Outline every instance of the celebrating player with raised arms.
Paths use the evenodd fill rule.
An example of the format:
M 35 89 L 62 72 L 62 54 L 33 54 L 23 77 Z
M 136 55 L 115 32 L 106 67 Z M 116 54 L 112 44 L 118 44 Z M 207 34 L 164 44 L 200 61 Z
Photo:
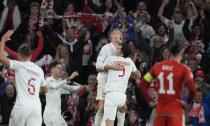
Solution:
M 1 39 L 0 48 L 0 62 L 1 62 L 6 65 L 9 69 L 11 69 L 15 71 L 15 85 L 17 93 L 16 101 L 14 106 L 12 110 L 9 122 L 9 126 L 41 126 L 42 122 L 41 111 L 41 105 L 39 97 L 40 89 L 41 87 L 41 92 L 45 93 L 47 92 L 47 88 L 44 77 L 44 73 L 42 69 L 34 63 L 30 62 L 31 56 L 31 49 L 26 45 L 19 47 L 18 52 L 18 60 L 20 61 L 12 60 L 11 60 L 4 56 L 3 52 L 4 50 L 5 42 L 9 40 L 10 40 L 10 36 L 13 34 L 13 30 L 9 30 Z

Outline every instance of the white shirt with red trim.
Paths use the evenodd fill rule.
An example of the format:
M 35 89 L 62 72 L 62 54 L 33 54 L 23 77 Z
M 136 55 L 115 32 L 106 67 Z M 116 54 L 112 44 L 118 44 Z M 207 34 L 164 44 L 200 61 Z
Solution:
M 100 85 L 100 82 L 104 83 L 106 83 L 107 79 L 107 71 L 103 71 L 104 69 L 105 64 L 104 63 L 107 57 L 112 56 L 116 54 L 116 49 L 112 43 L 110 43 L 105 45 L 101 48 L 101 49 L 99 54 L 97 58 L 96 67 L 97 70 L 102 70 L 102 72 L 99 72 L 97 76 L 97 80 L 100 81 L 98 82 Z
M 40 67 L 33 63 L 28 61 L 29 62 L 22 62 L 14 60 L 10 60 L 10 69 L 15 71 L 15 83 L 17 94 L 16 101 L 14 107 L 15 108 L 23 107 L 31 107 L 40 106 L 41 108 L 41 105 L 39 97 L 40 87 L 46 86 L 46 83 L 44 77 L 44 73 L 42 69 Z
M 105 92 L 121 92 L 125 93 L 128 85 L 128 81 L 132 72 L 136 72 L 137 69 L 133 61 L 129 58 L 120 57 L 116 56 L 111 56 L 107 58 L 105 62 L 106 65 L 119 64 L 123 66 L 123 71 L 109 70 L 108 71 L 108 78 L 105 90 Z

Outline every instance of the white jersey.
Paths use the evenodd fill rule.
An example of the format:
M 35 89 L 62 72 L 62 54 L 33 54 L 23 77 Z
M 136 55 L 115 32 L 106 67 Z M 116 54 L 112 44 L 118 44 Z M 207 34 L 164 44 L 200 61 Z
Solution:
M 105 92 L 121 92 L 125 93 L 127 88 L 128 82 L 129 79 L 132 72 L 136 72 L 137 69 L 133 61 L 129 58 L 120 57 L 116 56 L 111 56 L 107 58 L 105 62 L 106 65 L 119 64 L 123 66 L 123 71 L 109 70 L 108 71 L 108 78 L 105 90 Z
M 97 59 L 96 65 L 96 69 L 100 70 L 104 70 L 105 63 L 104 65 L 104 63 L 107 57 L 112 56 L 116 54 L 116 49 L 112 43 L 111 43 L 104 45 L 101 49 Z M 97 76 L 98 83 L 100 84 L 100 82 L 106 83 L 107 79 L 107 72 L 105 71 L 101 72 L 99 72 Z
M 73 90 L 77 90 L 81 87 L 79 86 L 70 86 L 66 84 L 67 82 L 68 81 L 64 80 L 63 81 L 60 79 L 57 80 L 51 76 L 49 77 L 47 77 L 46 80 L 48 88 L 48 92 L 46 94 L 46 104 L 44 113 L 44 117 L 48 116 L 59 115 L 61 116 L 61 89 L 64 88 L 70 91 Z
M 14 108 L 27 107 L 31 107 L 40 106 L 41 108 L 41 105 L 39 97 L 40 87 L 42 87 L 46 85 L 44 77 L 44 73 L 42 69 L 40 67 L 33 63 L 29 61 L 27 62 L 22 62 L 14 60 L 10 60 L 10 69 L 14 70 L 15 72 L 15 79 L 16 85 L 15 83 L 17 94 L 16 102 L 15 103 Z

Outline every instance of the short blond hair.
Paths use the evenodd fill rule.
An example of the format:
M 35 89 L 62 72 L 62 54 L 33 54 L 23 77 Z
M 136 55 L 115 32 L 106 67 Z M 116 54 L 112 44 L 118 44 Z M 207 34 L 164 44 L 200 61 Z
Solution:
M 112 32 L 113 33 L 116 31 L 120 31 L 119 28 L 113 28 L 115 29 L 111 29 L 108 34 L 108 36 L 109 42 L 111 39 Z

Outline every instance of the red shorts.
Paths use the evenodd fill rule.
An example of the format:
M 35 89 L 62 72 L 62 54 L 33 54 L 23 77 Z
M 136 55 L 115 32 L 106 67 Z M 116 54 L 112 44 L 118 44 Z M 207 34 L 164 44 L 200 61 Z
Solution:
M 185 126 L 185 121 L 184 116 L 176 117 L 167 117 L 159 116 L 155 116 L 154 121 L 154 126 Z

